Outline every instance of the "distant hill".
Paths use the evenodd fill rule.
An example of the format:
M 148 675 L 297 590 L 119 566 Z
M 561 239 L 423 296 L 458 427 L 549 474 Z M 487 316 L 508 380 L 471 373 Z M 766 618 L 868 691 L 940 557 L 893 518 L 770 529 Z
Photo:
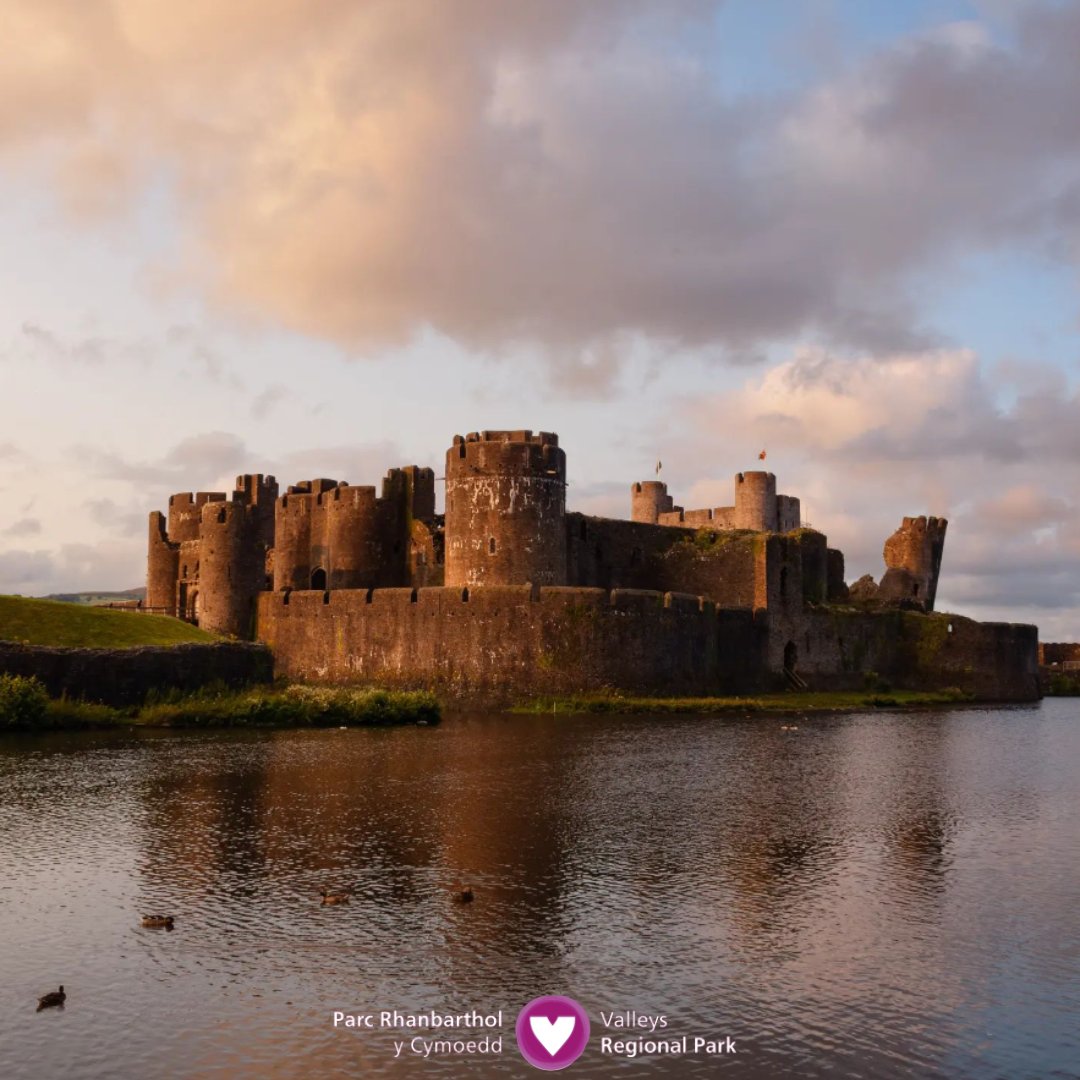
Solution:
M 88 604 L 0 595 L 0 640 L 50 646 L 120 648 L 144 645 L 167 645 L 188 642 L 208 642 L 216 640 L 215 636 L 175 618 L 108 609 Z
M 41 599 L 95 606 L 104 604 L 144 599 L 146 594 L 145 586 L 131 589 L 118 591 L 91 591 L 75 593 L 69 593 L 49 594 Z

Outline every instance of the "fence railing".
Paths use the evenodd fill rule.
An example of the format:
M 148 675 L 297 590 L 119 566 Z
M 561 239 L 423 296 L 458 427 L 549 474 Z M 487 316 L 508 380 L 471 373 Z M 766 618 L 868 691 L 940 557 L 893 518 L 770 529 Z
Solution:
M 143 605 L 141 602 L 136 601 L 132 602 L 110 602 L 103 604 L 97 606 L 113 610 L 117 610 L 143 614 L 162 615 L 168 615 L 173 614 L 172 609 L 163 606 L 159 607 L 151 607 Z

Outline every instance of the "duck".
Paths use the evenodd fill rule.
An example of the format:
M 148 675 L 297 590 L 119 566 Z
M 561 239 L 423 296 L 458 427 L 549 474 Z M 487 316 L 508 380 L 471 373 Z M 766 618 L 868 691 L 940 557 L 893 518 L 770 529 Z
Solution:
M 323 905 L 334 905 L 348 903 L 350 898 L 350 893 L 346 891 L 336 893 L 332 893 L 324 888 L 320 893 Z
M 37 1011 L 41 1011 L 47 1008 L 63 1006 L 66 999 L 66 995 L 63 985 L 60 985 L 58 990 L 50 992 L 39 998 L 38 1002 Z
M 469 886 L 462 886 L 459 884 L 455 884 L 454 889 L 454 898 L 456 902 L 463 903 L 469 903 L 475 899 L 473 889 Z
M 141 925 L 146 928 L 163 928 L 167 930 L 173 930 L 175 917 L 170 915 L 144 915 L 141 920 Z

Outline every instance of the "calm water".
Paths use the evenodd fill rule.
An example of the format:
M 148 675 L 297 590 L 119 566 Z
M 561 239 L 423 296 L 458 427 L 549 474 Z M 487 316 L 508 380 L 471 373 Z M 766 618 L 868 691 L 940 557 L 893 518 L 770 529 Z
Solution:
M 2 1078 L 388 1076 L 535 1077 L 516 1053 L 512 1022 L 523 1003 L 545 992 L 575 996 L 593 1017 L 590 1049 L 566 1075 L 586 1077 L 1077 1077 L 1080 1065 L 1080 699 L 1024 708 L 801 719 L 792 733 L 775 720 L 454 716 L 437 728 L 249 734 L 143 733 L 0 739 L 0 1072 Z M 394 1059 L 392 1032 L 333 1029 L 334 1012 L 504 1010 L 502 1056 Z M 667 1036 L 733 1037 L 738 1056 L 622 1059 L 600 1054 L 601 1009 L 665 1015 Z M 141 929 L 139 915 L 160 910 L 178 916 L 172 933 Z M 36 997 L 63 982 L 67 1008 L 35 1014 Z M 354 888 L 349 906 L 320 907 L 322 886 Z M 455 904 L 450 887 L 459 879 L 475 888 L 475 903 Z

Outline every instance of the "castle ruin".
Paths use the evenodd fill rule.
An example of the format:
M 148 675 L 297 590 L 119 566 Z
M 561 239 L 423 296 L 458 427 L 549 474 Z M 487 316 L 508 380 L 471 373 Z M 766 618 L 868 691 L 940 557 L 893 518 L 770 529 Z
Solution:
M 500 430 L 455 436 L 445 458 L 445 515 L 435 514 L 435 471 L 413 465 L 390 470 L 377 490 L 321 478 L 297 483 L 280 496 L 273 476 L 241 475 L 232 493 L 184 493 L 170 498 L 168 515 L 150 515 L 147 606 L 189 619 L 214 632 L 269 643 L 278 673 L 300 679 L 434 687 L 455 697 L 506 701 L 537 694 L 594 691 L 701 694 L 760 689 L 790 683 L 821 688 L 859 688 L 870 677 L 916 686 L 956 686 L 983 697 L 1020 698 L 1037 694 L 1035 628 L 933 616 L 946 522 L 936 518 L 907 518 L 885 545 L 885 576 L 852 602 L 844 577 L 844 556 L 818 531 L 802 526 L 799 499 L 778 493 L 774 474 L 760 470 L 736 474 L 733 506 L 686 511 L 658 480 L 630 485 L 630 520 L 596 517 L 566 510 L 567 456 L 553 433 Z

